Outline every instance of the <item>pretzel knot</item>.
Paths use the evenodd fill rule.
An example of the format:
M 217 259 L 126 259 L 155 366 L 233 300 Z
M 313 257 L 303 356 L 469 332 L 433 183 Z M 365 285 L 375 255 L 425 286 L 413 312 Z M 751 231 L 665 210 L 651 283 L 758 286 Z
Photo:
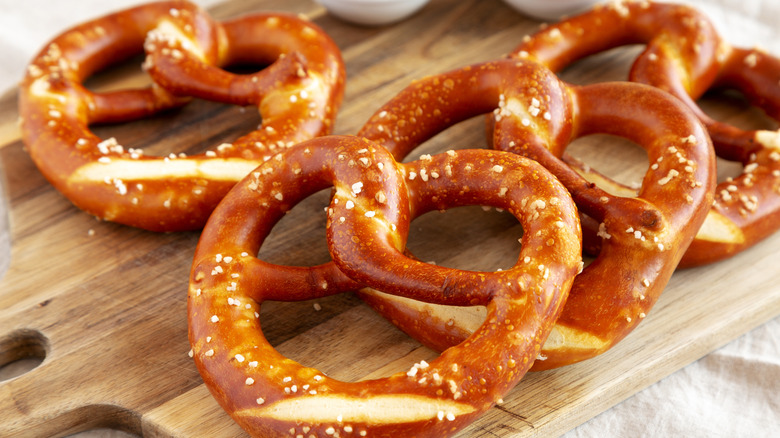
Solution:
M 780 122 L 780 59 L 758 49 L 750 50 L 732 47 L 722 40 L 706 16 L 689 6 L 638 1 L 628 1 L 608 4 L 550 26 L 527 38 L 510 56 L 517 58 L 535 60 L 556 71 L 583 57 L 621 45 L 641 43 L 648 45 L 634 62 L 629 75 L 630 80 L 655 86 L 673 94 L 687 104 L 705 125 L 718 155 L 725 159 L 743 164 L 743 174 L 720 183 L 716 189 L 716 200 L 705 222 L 681 262 L 680 266 L 695 266 L 722 260 L 755 244 L 777 230 L 780 224 L 780 131 L 744 130 L 732 125 L 714 120 L 702 111 L 696 102 L 706 91 L 715 88 L 734 88 L 742 92 L 752 103 L 765 111 L 768 116 Z M 569 160 L 587 179 L 604 181 L 613 192 L 634 197 L 636 190 L 607 179 L 582 164 Z M 588 31 L 598 22 L 599 32 Z
M 361 134 L 402 154 L 454 122 L 492 111 L 494 147 L 533 158 L 557 176 L 570 192 L 580 211 L 597 220 L 603 248 L 596 259 L 577 276 L 564 309 L 540 355 L 547 360 L 535 362 L 534 369 L 553 368 L 601 354 L 627 335 L 649 313 L 704 219 L 713 197 L 714 167 L 710 141 L 702 125 L 680 101 L 654 87 L 626 82 L 573 87 L 559 80 L 551 71 L 534 62 L 513 60 L 503 60 L 467 67 L 416 81 L 381 108 L 361 130 Z M 598 132 L 624 137 L 644 147 L 654 165 L 646 175 L 638 197 L 627 198 L 611 195 L 583 178 L 559 159 L 572 139 Z M 468 321 L 482 320 L 477 310 L 463 311 L 391 298 L 374 292 L 363 292 L 362 297 L 375 309 L 415 338 L 440 351 L 463 340 L 475 327 Z M 419 124 L 410 127 L 413 117 Z M 423 96 L 438 96 L 434 101 Z
M 452 151 L 404 164 L 396 162 L 386 149 L 364 138 L 331 136 L 309 140 L 283 152 L 282 165 L 264 164 L 233 188 L 206 224 L 194 258 L 188 302 L 190 336 L 195 362 L 205 382 L 221 405 L 244 429 L 256 436 L 447 436 L 464 427 L 511 389 L 534 361 L 567 295 L 571 282 L 581 263 L 579 225 L 574 205 L 564 187 L 538 164 L 514 154 L 485 150 Z M 386 378 L 357 382 L 340 382 L 282 356 L 267 343 L 260 330 L 259 309 L 265 300 L 304 300 L 342 292 L 359 287 L 356 281 L 407 299 L 460 306 L 486 305 L 489 319 L 463 344 L 450 348 L 430 364 L 424 362 Z M 519 219 L 525 231 L 519 260 L 513 268 L 499 272 L 462 271 L 426 264 L 403 255 L 411 218 L 428 210 L 481 203 L 507 209 Z M 256 259 L 256 254 L 276 221 L 302 198 L 332 185 L 334 194 L 327 210 L 327 241 L 334 261 L 315 267 L 280 267 Z M 431 179 L 408 178 L 428 171 Z
M 281 149 L 302 140 L 329 133 L 343 95 L 344 67 L 337 47 L 319 28 L 299 18 L 283 15 L 254 15 L 219 24 L 193 4 L 182 1 L 151 3 L 108 15 L 65 31 L 49 43 L 33 60 L 20 87 L 19 107 L 23 140 L 32 159 L 46 178 L 78 207 L 99 218 L 155 231 L 174 231 L 201 228 L 217 203 L 237 181 Z M 239 105 L 258 105 L 263 125 L 233 142 L 193 155 L 180 154 L 158 157 L 145 155 L 143 150 L 123 147 L 115 138 L 100 139 L 88 129 L 91 124 L 120 122 L 145 117 L 187 102 L 189 95 Z M 156 81 L 149 88 L 100 93 L 89 92 L 81 83 L 93 73 L 147 49 L 145 68 Z M 221 67 L 243 63 L 272 64 L 256 74 L 237 75 L 223 71 Z

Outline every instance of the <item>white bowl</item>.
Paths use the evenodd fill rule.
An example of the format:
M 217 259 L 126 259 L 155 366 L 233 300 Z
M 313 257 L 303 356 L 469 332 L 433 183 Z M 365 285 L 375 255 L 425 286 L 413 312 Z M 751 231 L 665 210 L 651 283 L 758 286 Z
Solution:
M 503 0 L 516 10 L 526 15 L 536 18 L 546 20 L 557 20 L 566 15 L 571 15 L 585 11 L 603 0 Z
M 318 0 L 321 4 L 327 8 L 329 12 L 338 17 L 347 21 L 363 25 L 375 26 L 388 24 L 396 22 L 408 17 L 415 13 L 431 0 Z

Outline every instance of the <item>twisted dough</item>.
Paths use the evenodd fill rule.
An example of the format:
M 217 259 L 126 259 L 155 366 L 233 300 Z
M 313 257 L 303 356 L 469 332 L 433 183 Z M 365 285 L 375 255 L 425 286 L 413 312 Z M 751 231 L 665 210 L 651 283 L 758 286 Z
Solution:
M 538 164 L 514 154 L 485 150 L 452 151 L 405 164 L 397 163 L 386 149 L 370 141 L 356 137 L 319 137 L 284 151 L 279 165 L 265 163 L 232 190 L 209 219 L 199 242 L 191 272 L 188 305 L 190 336 L 195 362 L 207 386 L 225 410 L 248 432 L 259 437 L 309 435 L 315 436 L 448 437 L 480 415 L 511 389 L 530 367 L 552 326 L 581 263 L 577 212 L 565 188 Z M 260 329 L 259 308 L 266 299 L 297 301 L 343 292 L 355 286 L 350 278 L 399 296 L 445 305 L 487 305 L 489 320 L 470 335 L 468 343 L 448 349 L 430 364 L 424 362 L 386 378 L 352 383 L 338 381 L 282 356 L 265 340 Z M 521 221 L 525 231 L 520 258 L 513 268 L 498 272 L 467 272 L 422 263 L 403 254 L 411 217 L 428 209 L 481 203 L 507 209 Z M 312 268 L 274 266 L 255 257 L 275 222 L 302 198 L 333 185 L 335 192 L 327 212 L 328 245 L 335 261 Z M 432 179 L 411 177 L 429 171 Z

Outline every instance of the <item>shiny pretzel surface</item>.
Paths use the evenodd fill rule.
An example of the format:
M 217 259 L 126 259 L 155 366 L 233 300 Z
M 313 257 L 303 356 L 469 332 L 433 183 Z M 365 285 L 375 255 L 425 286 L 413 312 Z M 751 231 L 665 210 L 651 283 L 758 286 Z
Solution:
M 190 336 L 194 359 L 205 382 L 224 409 L 253 436 L 418 436 L 440 437 L 453 435 L 498 401 L 522 377 L 534 361 L 557 316 L 581 262 L 579 226 L 575 207 L 564 187 L 539 164 L 507 152 L 484 150 L 451 151 L 401 165 L 378 144 L 358 137 L 330 136 L 308 141 L 282 152 L 282 165 L 263 164 L 226 196 L 204 229 L 192 266 L 188 304 Z M 432 363 L 422 362 L 386 378 L 356 382 L 341 382 L 281 355 L 262 337 L 259 308 L 265 300 L 304 300 L 342 292 L 362 283 L 407 299 L 459 306 L 485 305 L 490 318 L 471 335 L 467 343 L 450 348 Z M 519 219 L 527 232 L 522 236 L 523 248 L 515 267 L 499 272 L 462 271 L 423 263 L 403 254 L 410 220 L 426 210 L 484 203 L 507 209 Z M 334 194 L 327 210 L 327 238 L 333 261 L 316 267 L 279 267 L 260 260 L 255 256 L 276 221 L 293 205 L 310 194 L 332 185 Z M 411 177 L 428 171 L 431 178 Z
M 680 263 L 683 267 L 702 265 L 727 258 L 759 242 L 777 230 L 780 219 L 780 131 L 760 130 L 747 130 L 712 119 L 695 103 L 708 89 L 731 88 L 742 92 L 748 100 L 776 121 L 780 121 L 780 59 L 760 49 L 735 48 L 723 40 L 707 17 L 691 6 L 669 3 L 658 3 L 641 0 L 614 2 L 599 6 L 588 12 L 551 25 L 528 37 L 511 53 L 511 57 L 535 60 L 558 72 L 583 57 L 616 47 L 631 44 L 646 44 L 646 48 L 635 60 L 629 73 L 630 80 L 655 86 L 674 95 L 686 103 L 705 125 L 718 155 L 723 158 L 743 164 L 743 173 L 718 184 L 716 199 L 707 219 Z M 603 181 L 612 192 L 633 195 L 635 190 L 604 178 L 592 169 L 572 161 L 572 165 L 591 181 Z M 587 227 L 592 221 L 585 220 L 583 224 Z
M 32 61 L 20 86 L 19 107 L 22 135 L 30 156 L 47 179 L 75 205 L 98 218 L 155 231 L 175 231 L 201 228 L 215 205 L 234 184 L 279 149 L 311 137 L 329 133 L 343 94 L 344 69 L 338 49 L 322 30 L 298 17 L 282 15 L 261 15 L 245 17 L 224 23 L 215 22 L 203 10 L 185 1 L 150 3 L 111 14 L 69 29 L 51 41 Z M 257 105 L 264 123 L 257 130 L 229 144 L 223 144 L 196 155 L 175 154 L 157 157 L 144 154 L 143 150 L 123 146 L 116 138 L 102 139 L 90 131 L 90 124 L 115 123 L 146 117 L 187 102 L 193 96 L 242 105 Z M 157 81 L 147 88 L 99 93 L 88 90 L 81 83 L 94 73 L 142 52 L 145 48 L 148 56 L 144 66 Z M 233 75 L 219 68 L 234 63 L 267 63 L 272 65 L 252 75 Z
M 679 261 L 705 217 L 713 198 L 714 164 L 710 141 L 701 123 L 679 100 L 651 86 L 629 83 L 598 84 L 579 87 L 562 82 L 547 69 L 530 61 L 502 60 L 471 66 L 416 81 L 383 106 L 360 132 L 402 154 L 450 124 L 480 112 L 492 112 L 494 147 L 532 158 L 551 170 L 570 191 L 580 211 L 597 220 L 603 248 L 598 257 L 577 276 L 562 314 L 541 353 L 533 369 L 545 369 L 573 363 L 600 354 L 622 339 L 647 315 L 665 287 Z M 567 145 L 576 138 L 600 132 L 627 138 L 645 148 L 652 163 L 637 197 L 627 198 L 611 195 L 583 178 L 561 160 Z M 475 322 L 474 314 L 460 317 L 454 309 L 388 298 L 372 291 L 362 295 L 369 304 L 414 337 L 439 350 L 462 341 Z M 425 127 L 410 127 L 412 118 Z M 518 85 L 517 77 L 527 78 L 527 82 Z

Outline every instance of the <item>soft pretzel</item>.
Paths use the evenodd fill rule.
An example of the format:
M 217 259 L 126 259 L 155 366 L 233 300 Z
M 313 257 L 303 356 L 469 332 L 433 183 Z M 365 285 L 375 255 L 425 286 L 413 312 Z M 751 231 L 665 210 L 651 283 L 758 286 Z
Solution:
M 549 70 L 529 61 L 503 60 L 468 67 L 416 81 L 380 109 L 361 131 L 363 135 L 402 154 L 448 125 L 481 112 L 493 112 L 495 147 L 533 158 L 554 173 L 570 191 L 580 210 L 598 221 L 603 247 L 597 258 L 576 278 L 563 312 L 541 353 L 547 360 L 535 362 L 534 369 L 546 369 L 576 362 L 602 353 L 624 337 L 647 315 L 661 293 L 685 250 L 703 221 L 713 197 L 714 167 L 710 141 L 701 124 L 679 100 L 655 88 L 640 84 L 622 83 L 570 86 L 556 78 Z M 644 147 L 655 166 L 648 170 L 638 197 L 624 198 L 611 195 L 583 178 L 559 159 L 572 139 L 595 133 L 612 134 L 630 139 Z M 439 350 L 461 341 L 472 329 L 466 325 L 475 317 L 461 314 L 459 310 L 395 299 L 372 292 L 361 294 L 369 304 L 412 336 Z
M 314 436 L 445 437 L 464 427 L 506 394 L 531 366 L 559 311 L 581 262 L 577 212 L 565 188 L 539 164 L 510 153 L 486 150 L 451 151 L 406 164 L 397 163 L 385 149 L 363 138 L 330 136 L 307 141 L 281 153 L 280 165 L 265 163 L 232 190 L 209 219 L 198 245 L 191 273 L 188 303 L 190 337 L 195 361 L 206 385 L 225 410 L 251 435 L 261 437 Z M 265 300 L 304 300 L 337 293 L 356 287 L 350 278 L 403 297 L 459 306 L 487 305 L 489 318 L 464 344 L 449 349 L 431 363 L 422 362 L 386 378 L 351 383 L 339 381 L 282 356 L 262 337 L 259 308 Z M 500 272 L 469 272 L 425 264 L 403 254 L 411 217 L 424 211 L 477 203 L 505 208 L 519 219 L 524 227 L 523 248 L 516 266 Z M 334 261 L 318 267 L 280 267 L 256 259 L 257 252 L 276 221 L 302 198 L 333 185 L 333 197 L 327 211 L 327 240 Z M 431 179 L 418 178 L 427 170 Z
M 53 40 L 33 59 L 21 84 L 19 102 L 22 136 L 30 156 L 46 178 L 78 207 L 102 219 L 156 231 L 198 229 L 231 186 L 274 153 L 272 149 L 328 132 L 343 93 L 344 68 L 337 49 L 326 35 L 313 25 L 289 16 L 263 16 L 235 20 L 222 26 L 189 2 L 175 1 L 152 3 L 114 13 L 67 30 Z M 264 124 L 256 131 L 231 144 L 225 144 L 196 155 L 146 156 L 142 150 L 124 147 L 114 138 L 100 139 L 88 127 L 97 123 L 126 121 L 153 114 L 185 101 L 155 83 L 146 89 L 94 94 L 81 84 L 91 74 L 137 53 L 142 53 L 147 36 L 148 70 L 174 92 L 224 100 L 238 104 L 258 104 Z M 201 67 L 193 58 L 205 64 L 223 64 L 242 61 L 275 62 L 257 74 L 240 77 L 229 75 L 229 82 L 215 82 L 212 77 L 225 78 L 216 69 Z M 164 81 L 168 73 L 184 83 L 180 88 Z M 210 84 L 212 95 L 196 92 L 199 84 Z M 237 91 L 231 84 L 240 84 L 238 97 L 231 100 L 226 96 Z M 180 67 L 200 72 L 183 76 Z M 265 44 L 257 44 L 263 33 L 269 38 Z M 286 54 L 276 61 L 271 57 Z M 258 55 L 249 55 L 252 48 Z
M 774 119 L 780 121 L 780 60 L 763 51 L 734 48 L 722 40 L 706 16 L 689 6 L 638 1 L 625 1 L 606 4 L 585 13 L 546 27 L 525 40 L 510 56 L 540 62 L 556 71 L 583 57 L 621 45 L 642 43 L 648 45 L 635 61 L 629 73 L 630 80 L 655 86 L 673 94 L 687 104 L 707 127 L 717 153 L 721 158 L 742 163 L 744 169 L 741 175 L 720 183 L 716 190 L 716 200 L 705 223 L 681 261 L 680 266 L 695 266 L 722 260 L 757 243 L 778 229 L 780 220 L 780 131 L 746 130 L 712 119 L 698 107 L 695 101 L 710 89 L 724 87 L 737 89 Z M 591 169 L 571 161 L 590 181 L 604 179 Z M 612 191 L 632 195 L 637 191 L 613 182 L 608 182 Z M 584 219 L 583 225 L 594 223 Z

